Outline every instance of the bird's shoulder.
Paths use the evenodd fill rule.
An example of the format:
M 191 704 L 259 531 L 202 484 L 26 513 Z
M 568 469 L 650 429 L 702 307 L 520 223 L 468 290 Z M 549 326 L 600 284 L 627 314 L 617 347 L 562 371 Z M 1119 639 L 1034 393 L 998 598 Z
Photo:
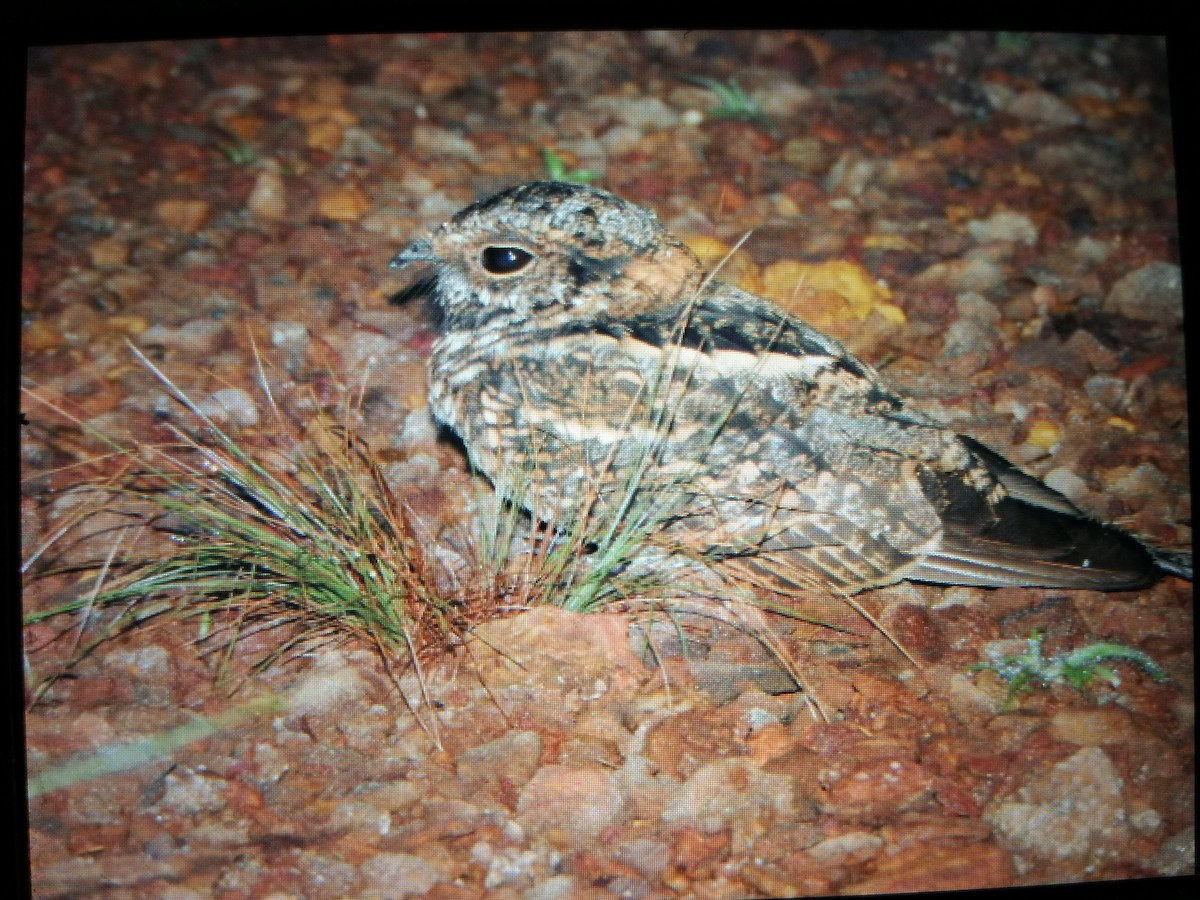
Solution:
M 551 350 L 555 345 L 572 348 L 570 352 L 586 352 L 592 343 L 615 344 L 642 357 L 652 358 L 656 353 L 667 359 L 677 352 L 703 369 L 695 373 L 709 379 L 725 377 L 738 381 L 784 382 L 804 390 L 831 390 L 842 396 L 861 396 L 872 409 L 902 410 L 904 405 L 901 397 L 886 387 L 875 370 L 837 341 L 759 296 L 715 280 L 698 292 L 667 303 L 647 304 L 635 310 L 616 314 L 601 308 L 582 314 L 578 311 L 527 333 L 524 342 L 532 349 Z

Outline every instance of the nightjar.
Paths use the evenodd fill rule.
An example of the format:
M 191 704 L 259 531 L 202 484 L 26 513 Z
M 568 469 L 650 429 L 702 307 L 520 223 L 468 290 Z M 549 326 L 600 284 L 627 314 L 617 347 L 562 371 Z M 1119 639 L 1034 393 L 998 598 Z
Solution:
M 427 265 L 421 284 L 432 297 L 440 323 L 430 362 L 430 401 L 435 418 L 461 436 L 473 465 L 539 520 L 563 528 L 586 508 L 613 521 L 639 508 L 655 545 L 673 559 L 686 557 L 785 592 L 829 584 L 852 592 L 905 579 L 944 584 L 1125 590 L 1147 585 L 1163 573 L 1191 578 L 1191 553 L 1160 550 L 1084 514 L 1068 500 L 981 444 L 910 408 L 873 370 L 834 340 L 755 295 L 707 277 L 695 255 L 662 227 L 654 213 L 591 186 L 534 181 L 476 202 L 399 253 L 391 266 Z

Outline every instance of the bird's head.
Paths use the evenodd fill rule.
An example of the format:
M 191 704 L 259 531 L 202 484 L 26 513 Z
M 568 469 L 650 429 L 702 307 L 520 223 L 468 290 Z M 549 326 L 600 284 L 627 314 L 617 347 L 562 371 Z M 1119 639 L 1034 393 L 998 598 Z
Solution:
M 533 182 L 514 187 L 470 205 L 398 254 L 390 264 L 396 269 L 423 262 L 432 265 L 431 292 L 447 329 L 468 329 L 499 320 L 506 324 L 598 314 L 622 315 L 676 300 L 699 288 L 704 272 L 693 253 L 665 230 L 653 213 L 597 188 L 560 182 Z

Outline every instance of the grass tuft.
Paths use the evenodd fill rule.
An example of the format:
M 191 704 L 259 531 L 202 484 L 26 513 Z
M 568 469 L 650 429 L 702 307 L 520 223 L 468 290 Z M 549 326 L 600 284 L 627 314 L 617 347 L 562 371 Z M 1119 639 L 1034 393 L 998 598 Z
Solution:
M 278 427 L 276 445 L 255 446 L 224 431 L 138 350 L 132 351 L 198 423 L 194 433 L 168 424 L 177 441 L 165 447 L 139 443 L 126 447 L 106 435 L 96 435 L 124 462 L 118 475 L 95 486 L 101 500 L 95 508 L 123 509 L 131 523 L 120 530 L 103 562 L 71 565 L 71 571 L 95 572 L 91 590 L 64 604 L 25 616 L 28 625 L 66 614 L 80 614 L 82 636 L 66 665 L 70 669 L 99 644 L 141 622 L 164 615 L 196 623 L 197 644 L 220 650 L 228 661 L 235 646 L 248 636 L 277 630 L 281 637 L 254 665 L 260 668 L 336 640 L 354 636 L 377 650 L 388 665 L 417 666 L 435 648 L 457 643 L 468 624 L 460 599 L 443 597 L 412 512 L 391 491 L 367 447 L 343 424 L 321 412 L 302 433 L 284 420 L 259 365 L 260 384 Z M 124 540 L 130 530 L 164 535 L 177 547 L 173 553 L 138 552 Z M 34 391 L 26 394 L 86 430 L 82 423 Z M 34 689 L 39 697 L 57 676 L 50 676 Z M 113 611 L 101 624 L 99 612 Z

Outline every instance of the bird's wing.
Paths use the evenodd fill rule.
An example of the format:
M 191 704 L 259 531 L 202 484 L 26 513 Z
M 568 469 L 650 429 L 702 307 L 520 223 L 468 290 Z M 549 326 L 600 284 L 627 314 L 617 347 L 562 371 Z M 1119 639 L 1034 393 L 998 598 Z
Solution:
M 975 457 L 1005 489 L 1008 495 L 998 501 L 975 505 L 946 502 L 939 504 L 945 529 L 939 545 L 906 574 L 909 579 L 978 586 L 1031 586 L 1057 588 L 1106 590 L 1130 590 L 1145 586 L 1157 579 L 1161 565 L 1153 553 L 1135 537 L 1088 517 L 1063 496 L 1017 468 L 1000 455 L 967 437 L 960 438 Z M 936 473 L 946 497 L 954 492 L 945 488 L 960 479 L 959 473 Z

